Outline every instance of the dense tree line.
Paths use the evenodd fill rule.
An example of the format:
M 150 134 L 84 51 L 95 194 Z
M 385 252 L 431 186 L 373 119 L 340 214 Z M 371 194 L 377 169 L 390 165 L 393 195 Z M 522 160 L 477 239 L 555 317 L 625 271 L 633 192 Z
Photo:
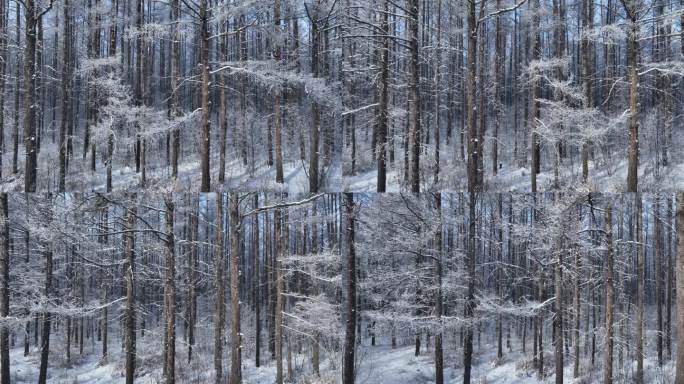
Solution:
M 373 368 L 367 354 L 387 354 L 408 347 L 416 357 L 429 355 L 435 382 L 442 383 L 447 376 L 467 383 L 481 380 L 480 364 L 506 364 L 511 358 L 519 362 L 519 373 L 559 383 L 572 377 L 607 382 L 672 381 L 682 373 L 681 332 L 681 227 L 684 197 L 667 194 L 483 194 L 451 193 L 415 195 L 393 194 L 319 194 L 296 198 L 278 194 L 232 193 L 224 194 L 114 194 L 2 195 L 0 201 L 0 307 L 3 316 L 0 333 L 0 377 L 4 383 L 35 373 L 40 383 L 56 379 L 61 366 L 73 371 L 91 357 L 101 366 L 116 364 L 128 383 L 144 376 L 166 382 L 240 382 L 265 365 L 276 382 L 338 377 L 350 384 Z M 36 355 L 32 369 L 20 358 Z M 470 205 L 474 200 L 475 222 L 470 222 Z
M 677 150 L 681 93 L 681 5 L 661 0 L 602 0 L 598 2 L 557 0 L 437 1 L 278 0 L 170 1 L 122 0 L 6 1 L 0 3 L 0 66 L 2 177 L 5 190 L 44 191 L 112 191 L 168 185 L 207 192 L 225 187 L 296 192 L 390 190 L 482 190 L 505 192 L 512 188 L 532 192 L 578 186 L 602 192 L 673 189 L 682 184 L 675 171 L 682 160 Z

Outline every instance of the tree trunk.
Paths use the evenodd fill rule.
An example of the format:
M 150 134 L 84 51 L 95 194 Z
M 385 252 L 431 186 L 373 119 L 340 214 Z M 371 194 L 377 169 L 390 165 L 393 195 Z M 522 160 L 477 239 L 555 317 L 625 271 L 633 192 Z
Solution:
M 17 175 L 18 171 L 19 134 L 19 110 L 20 106 L 19 104 L 21 69 L 21 58 L 17 55 L 15 63 L 14 103 L 13 118 L 13 143 L 12 166 L 12 173 Z M 21 46 L 21 35 L 20 31 L 21 27 L 21 3 L 17 2 L 15 7 L 16 9 L 15 18 L 16 26 L 16 30 L 15 34 L 17 42 L 16 43 L 18 47 Z
M 627 192 L 636 192 L 638 188 L 639 139 L 638 136 L 639 125 L 638 116 L 638 76 L 637 72 L 639 44 L 638 27 L 636 15 L 636 10 L 631 10 L 625 5 L 630 21 L 627 42 L 627 48 L 628 72 L 630 89 L 629 96 L 629 153 L 628 164 L 627 187 Z M 624 5 L 626 0 L 622 0 Z
M 216 196 L 216 232 L 214 262 L 215 274 L 215 281 L 214 285 L 215 289 L 214 336 L 214 357 L 215 379 L 215 384 L 223 384 L 223 347 L 225 320 L 225 262 L 223 248 L 223 238 L 224 234 L 223 223 L 223 194 L 219 192 Z
M 172 24 L 171 24 L 173 40 L 171 44 L 171 112 L 173 117 L 181 117 L 181 112 L 180 96 L 181 90 L 180 68 L 181 70 L 180 45 L 179 23 L 180 17 L 180 4 L 179 0 L 172 0 L 171 5 Z M 180 147 L 180 127 L 173 127 L 171 137 L 171 158 L 172 178 L 175 179 L 178 177 L 178 166 Z
M 346 311 L 345 316 L 346 320 L 345 337 L 343 357 L 343 361 L 342 384 L 353 384 L 355 380 L 354 368 L 355 364 L 356 328 L 356 317 L 357 319 L 356 306 L 357 299 L 356 292 L 356 261 L 354 240 L 355 234 L 354 201 L 354 197 L 352 193 L 345 193 L 346 223 L 347 256 L 346 259 Z
M 310 143 L 309 175 L 309 193 L 312 194 L 318 193 L 319 189 L 319 149 L 320 127 L 320 107 L 316 101 L 312 101 L 311 105 L 312 121 L 312 125 Z
M 406 0 L 406 7 L 409 14 L 408 21 L 408 37 L 409 59 L 408 100 L 409 138 L 410 158 L 409 181 L 411 192 L 416 193 L 420 193 L 420 136 L 421 132 L 420 115 L 419 72 L 419 63 L 418 20 L 420 16 L 419 9 L 419 0 Z
M 563 358 L 563 291 L 562 287 L 563 281 L 563 258 L 562 241 L 559 235 L 556 248 L 557 255 L 554 267 L 554 316 L 553 320 L 555 356 L 555 384 L 563 384 L 564 363 Z
M 192 360 L 193 347 L 195 343 L 196 304 L 197 271 L 198 261 L 198 219 L 200 207 L 200 203 L 198 198 L 197 210 L 190 212 L 189 222 L 190 230 L 190 245 L 188 264 L 189 275 L 188 280 L 189 280 L 187 296 L 186 318 L 188 319 L 188 363 Z
M 284 256 L 284 250 L 285 244 L 284 237 L 284 233 L 287 229 L 287 225 L 284 225 L 282 220 L 283 214 L 281 210 L 277 209 L 274 213 L 274 234 L 275 238 L 274 273 L 275 287 L 274 291 L 275 297 L 274 310 L 275 308 L 274 319 L 275 344 L 274 348 L 276 363 L 276 384 L 283 384 L 283 333 L 282 329 L 283 313 L 283 286 L 284 284 L 282 270 L 282 259 Z
M 241 227 L 239 207 L 239 194 L 235 192 L 230 192 L 230 236 L 231 256 L 230 263 L 231 317 L 231 361 L 230 384 L 239 384 L 241 381 L 241 358 L 242 346 L 240 320 L 240 297 L 239 284 L 241 272 L 239 268 L 240 258 L 240 239 Z
M 10 293 L 9 289 L 10 271 L 10 251 L 9 244 L 10 238 L 8 208 L 8 194 L 4 192 L 0 194 L 0 227 L 0 317 L 5 318 L 9 317 L 9 309 Z M 0 326 L 0 384 L 10 384 L 10 366 L 9 343 L 9 330 L 7 326 Z M 5 6 L 0 6 L 1 9 Z
M 436 230 L 434 242 L 435 240 L 436 257 L 434 262 L 435 266 L 435 283 L 436 287 L 435 294 L 435 316 L 438 322 L 435 337 L 435 384 L 444 384 L 444 367 L 443 360 L 442 337 L 442 331 L 441 316 L 443 311 L 442 306 L 442 234 L 441 193 L 434 193 L 435 207 L 438 217 L 439 228 Z
M 606 311 L 605 316 L 606 342 L 604 347 L 603 366 L 603 384 L 612 384 L 613 348 L 614 343 L 613 318 L 614 297 L 613 274 L 613 243 L 612 220 L 612 201 L 607 201 L 607 205 L 605 211 L 605 221 L 606 245 L 607 249 L 606 256 L 606 263 L 604 269 L 605 305 Z
M 133 232 L 136 226 L 136 217 L 137 211 L 135 205 L 134 196 L 130 206 L 125 208 L 126 212 L 125 230 L 127 231 L 124 236 L 124 249 L 125 253 L 124 268 L 124 274 L 126 289 L 125 328 L 125 362 L 126 384 L 133 384 L 135 379 L 136 359 L 136 329 L 135 276 L 135 236 Z
M 165 265 L 166 269 L 165 273 L 164 290 L 166 324 L 165 325 L 165 338 L 166 342 L 165 349 L 166 377 L 165 384 L 171 384 L 175 383 L 175 318 L 176 311 L 175 294 L 175 255 L 174 222 L 174 204 L 173 199 L 169 194 L 165 198 L 165 230 L 166 234 L 165 245 Z
M 574 352 L 573 350 L 574 359 L 573 378 L 579 378 L 580 341 L 580 336 L 579 331 L 580 327 L 581 307 L 580 295 L 581 281 L 581 255 L 579 251 L 575 251 L 575 270 L 573 304 L 574 309 L 573 314 L 574 323 L 573 326 L 573 338 Z M 583 219 L 580 211 L 579 220 Z
M 637 307 L 636 322 L 636 349 L 637 369 L 635 379 L 635 384 L 644 384 L 644 337 L 643 333 L 644 321 L 645 283 L 645 273 L 644 246 L 642 242 L 642 203 L 640 194 L 635 193 L 636 215 L 636 236 L 637 258 L 637 294 L 636 303 Z
M 585 36 L 581 38 L 582 74 L 584 85 L 584 89 L 586 101 L 585 107 L 588 109 L 593 108 L 593 86 L 592 77 L 593 75 L 591 71 L 594 64 L 593 59 L 591 43 L 588 37 Z M 590 29 L 593 25 L 593 2 L 586 0 L 582 0 L 581 7 L 582 23 L 585 29 Z M 589 165 L 589 148 L 590 144 L 588 140 L 584 139 L 582 143 L 581 150 L 582 176 L 582 182 L 586 183 L 588 181 Z
M 208 22 L 209 18 L 207 6 L 207 0 L 199 0 L 200 31 L 201 69 L 201 181 L 200 192 L 209 192 L 210 188 L 210 117 L 209 90 L 209 35 Z
M 24 81 L 25 85 L 24 96 L 24 133 L 25 155 L 24 192 L 36 192 L 37 168 L 36 125 L 36 109 L 34 103 L 36 88 L 36 70 L 35 66 L 36 56 L 36 28 L 38 20 L 37 16 L 35 0 L 27 0 L 24 2 L 25 8 L 25 38 L 24 61 Z M 49 316 L 46 316 L 46 320 L 49 321 Z
M 41 354 L 38 384 L 45 384 L 47 379 L 47 374 L 49 354 L 49 346 L 52 315 L 47 308 L 46 308 L 43 314 L 42 332 L 41 341 Z M 53 259 L 52 244 L 47 244 L 48 248 L 45 253 L 45 261 L 46 265 L 45 276 L 45 295 L 47 299 L 52 295 L 53 265 Z
M 281 94 L 278 87 L 274 87 L 274 120 L 275 142 L 275 154 L 276 176 L 276 183 L 284 183 L 284 177 L 282 151 L 282 133 L 281 110 Z M 276 62 L 276 66 L 280 66 L 281 54 L 281 49 L 279 44 L 281 31 L 280 26 L 281 22 L 280 7 L 281 0 L 274 0 L 274 36 L 275 40 L 273 48 L 273 57 Z M 272 149 L 269 145 L 269 151 Z
M 468 154 L 467 165 L 468 190 L 469 194 L 479 190 L 481 186 L 478 183 L 479 180 L 478 159 L 480 155 L 477 151 L 478 150 L 476 117 L 476 107 L 475 103 L 476 95 L 476 65 L 477 29 L 478 31 L 475 9 L 475 0 L 467 0 L 468 18 L 468 33 L 467 56 L 466 93 L 467 122 L 468 132 L 468 141 L 467 150 Z M 470 379 L 470 366 L 469 361 L 465 366 L 464 383 L 469 383 Z M 474 201 L 474 197 L 471 197 L 471 201 Z M 466 306 L 466 312 L 470 310 Z
M 496 17 L 495 36 L 495 56 L 494 63 L 495 79 L 493 84 L 494 88 L 494 128 L 491 151 L 492 169 L 493 175 L 496 176 L 498 171 L 498 136 L 503 114 L 503 107 L 501 93 L 503 87 L 502 68 L 503 66 L 502 59 L 505 63 L 504 54 L 505 36 L 502 36 L 502 25 L 501 18 L 498 14 Z M 501 0 L 496 0 L 496 9 L 501 10 Z
M 655 293 L 657 316 L 657 327 L 658 331 L 656 335 L 656 344 L 658 364 L 661 368 L 663 364 L 663 338 L 664 334 L 663 323 L 663 310 L 662 279 L 663 275 L 662 266 L 662 246 L 660 204 L 660 195 L 656 194 L 653 208 L 654 210 L 654 257 Z
M 537 130 L 538 120 L 540 117 L 540 107 L 538 99 L 540 96 L 540 91 L 538 74 L 533 73 L 530 88 L 530 114 L 531 118 L 530 129 L 531 140 L 530 144 L 531 158 L 531 168 L 530 172 L 531 180 L 531 193 L 537 193 L 537 174 L 540 173 L 540 139 Z M 539 0 L 534 0 L 532 4 L 532 36 L 531 49 L 532 55 L 531 60 L 535 61 L 540 59 L 541 52 L 540 29 Z
M 387 156 L 388 114 L 388 108 L 389 102 L 388 98 L 389 78 L 389 37 L 384 37 L 380 49 L 380 64 L 381 68 L 378 89 L 378 106 L 376 114 L 377 124 L 377 181 L 376 192 L 381 193 L 386 191 Z M 381 15 L 380 27 L 382 35 L 389 36 L 388 11 L 389 13 L 389 0 L 383 0 L 384 10 Z
M 219 91 L 219 110 L 218 114 L 219 136 L 219 171 L 218 180 L 220 184 L 224 184 L 225 178 L 226 148 L 226 142 L 228 125 L 227 104 L 227 81 L 227 77 L 223 70 L 218 75 L 221 87 Z M 228 56 L 227 37 L 222 35 L 219 39 L 220 56 L 222 61 L 228 61 Z M 221 27 L 220 29 L 228 31 L 226 27 Z
M 260 368 L 261 340 L 261 289 L 262 285 L 259 248 L 260 244 L 259 239 L 259 215 L 257 214 L 254 218 L 252 233 L 254 249 L 254 259 L 255 281 L 253 288 L 255 315 L 255 366 Z M 258 193 L 254 195 L 254 208 L 259 207 L 258 197 Z
M 441 142 L 440 107 L 440 99 L 441 79 L 440 75 L 441 65 L 441 41 L 442 37 L 441 33 L 442 5 L 442 1 L 438 0 L 437 7 L 437 44 L 435 64 L 435 70 L 434 109 L 435 117 L 434 140 L 435 149 L 434 152 L 434 162 L 433 183 L 435 188 L 438 188 L 440 168 L 440 146 Z
M 677 213 L 676 211 L 677 239 L 676 276 L 676 305 L 677 311 L 676 315 L 677 327 L 678 331 L 684 329 L 684 224 L 684 191 L 677 193 Z M 677 348 L 676 365 L 675 384 L 680 384 L 684 383 L 684 348 Z M 684 346 L 684 332 L 677 332 L 677 346 Z

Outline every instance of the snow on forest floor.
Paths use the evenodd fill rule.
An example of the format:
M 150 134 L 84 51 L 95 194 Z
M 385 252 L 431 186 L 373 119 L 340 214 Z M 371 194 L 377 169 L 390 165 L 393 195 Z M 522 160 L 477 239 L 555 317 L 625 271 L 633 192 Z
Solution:
M 433 352 L 431 348 L 423 348 L 420 356 L 414 356 L 414 346 L 410 343 L 393 349 L 388 345 L 369 346 L 364 339 L 364 344 L 357 348 L 357 384 L 420 384 L 434 383 L 434 367 Z M 100 343 L 86 342 L 84 357 L 79 357 L 78 348 L 72 348 L 72 367 L 66 368 L 64 347 L 53 338 L 48 375 L 48 384 L 115 384 L 124 383 L 124 366 L 121 349 L 116 343 L 110 343 L 110 356 L 105 364 L 98 359 Z M 532 365 L 530 350 L 524 357 L 518 350 L 519 345 L 515 339 L 513 352 L 505 349 L 503 360 L 497 363 L 495 344 L 489 343 L 476 344 L 472 372 L 472 384 L 518 384 L 553 383 L 555 378 L 553 371 L 553 350 L 545 350 L 545 379 L 539 379 Z M 213 358 L 210 348 L 199 346 L 191 363 L 186 362 L 187 350 L 180 340 L 177 347 L 176 368 L 177 383 L 204 383 L 213 381 Z M 162 382 L 162 358 L 157 336 L 151 335 L 142 339 L 138 347 L 139 354 L 136 383 L 149 384 Z M 310 372 L 309 358 L 304 348 L 302 354 L 293 354 L 294 370 L 298 376 L 297 383 L 320 384 L 340 383 L 341 379 L 339 362 L 331 368 L 329 358 L 321 361 L 321 377 L 314 377 Z M 33 347 L 28 357 L 23 357 L 23 348 L 11 349 L 11 374 L 13 383 L 33 383 L 37 381 L 39 362 L 39 348 Z M 566 355 L 564 375 L 566 383 L 585 384 L 602 381 L 600 363 L 602 356 L 599 348 L 597 354 L 597 364 L 592 367 L 587 356 L 583 355 L 580 365 L 580 378 L 572 379 L 573 359 Z M 267 361 L 257 369 L 252 359 L 243 359 L 243 382 L 247 384 L 272 384 L 275 380 L 275 364 L 267 358 L 267 350 L 262 359 Z M 463 377 L 461 350 L 444 349 L 444 377 L 446 383 L 462 383 Z M 653 359 L 645 359 L 646 384 L 663 384 L 673 382 L 674 368 L 670 360 L 660 369 Z M 615 383 L 627 383 L 632 381 L 636 366 L 630 361 L 625 367 L 614 371 Z M 223 363 L 227 374 L 229 360 L 227 356 Z M 647 343 L 654 336 L 647 333 Z M 287 360 L 284 364 L 287 377 Z
M 212 190 L 225 190 L 286 192 L 291 195 L 307 194 L 309 190 L 308 162 L 295 159 L 284 159 L 283 169 L 284 173 L 284 186 L 275 182 L 276 175 L 275 166 L 268 166 L 265 160 L 257 162 L 256 167 L 244 166 L 242 158 L 236 153 L 229 151 L 226 155 L 226 164 L 225 183 L 220 187 L 218 181 L 218 156 L 211 155 L 211 178 Z M 179 161 L 178 178 L 175 185 L 171 185 L 171 167 L 163 164 L 163 159 L 152 158 L 148 159 L 147 177 L 147 189 L 161 188 L 186 192 L 199 190 L 201 177 L 199 157 L 188 154 Z M 90 169 L 90 157 L 84 159 L 75 155 L 71 160 L 66 178 L 66 190 L 71 191 L 91 191 L 104 192 L 106 188 L 106 165 L 98 157 L 97 170 L 94 174 Z M 52 154 L 57 150 L 51 144 L 45 144 L 45 150 L 39 154 L 38 180 L 37 191 L 57 190 L 58 185 L 58 163 Z M 113 171 L 113 191 L 130 191 L 140 189 L 142 173 L 136 172 L 133 160 L 129 158 L 128 163 L 116 162 Z M 321 180 L 320 191 L 337 192 L 341 191 L 341 166 L 336 155 L 331 161 L 329 166 L 324 166 L 324 159 L 320 164 Z M 5 175 L 0 186 L 2 190 L 10 192 L 23 190 L 24 179 L 23 174 L 23 154 L 20 154 L 18 168 L 20 172 L 13 176 L 9 165 L 5 165 L 2 174 Z M 2 164 L 11 164 L 11 154 L 5 154 Z
M 594 190 L 604 192 L 617 193 L 626 191 L 628 159 L 604 158 L 605 154 L 598 154 L 596 159 L 589 162 L 589 179 L 586 186 L 581 181 L 581 165 L 578 159 L 565 159 L 558 176 L 562 188 Z M 673 160 L 673 164 L 666 168 L 656 169 L 653 159 L 641 158 L 639 169 L 639 187 L 645 191 L 662 190 L 684 190 L 684 161 Z M 484 167 L 487 192 L 530 192 L 530 164 L 503 163 L 496 176 L 492 174 L 491 165 L 486 162 Z M 459 157 L 455 158 L 449 149 L 444 149 L 440 177 L 440 189 L 444 191 L 467 191 L 467 181 L 464 162 Z M 356 192 L 375 192 L 377 183 L 377 169 L 373 166 L 367 166 L 353 175 L 345 174 L 343 182 L 345 190 Z M 387 192 L 399 192 L 403 187 L 403 162 L 399 161 L 387 169 Z M 543 163 L 541 172 L 537 177 L 538 191 L 552 190 L 555 177 L 553 166 Z M 432 189 L 432 180 L 431 159 L 427 156 L 421 162 L 421 190 Z

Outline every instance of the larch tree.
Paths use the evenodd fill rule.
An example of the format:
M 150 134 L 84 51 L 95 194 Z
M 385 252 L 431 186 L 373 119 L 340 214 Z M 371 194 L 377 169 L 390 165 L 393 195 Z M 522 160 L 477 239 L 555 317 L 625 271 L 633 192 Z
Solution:
M 345 322 L 346 322 L 345 333 L 343 357 L 342 380 L 343 384 L 353 384 L 355 381 L 355 374 L 354 370 L 355 364 L 356 332 L 356 325 L 357 317 L 356 306 L 357 302 L 356 283 L 356 277 L 357 273 L 356 264 L 355 245 L 354 241 L 355 235 L 355 212 L 354 195 L 351 193 L 344 193 L 346 237 L 347 248 L 346 253 L 346 280 L 345 295 L 346 299 Z

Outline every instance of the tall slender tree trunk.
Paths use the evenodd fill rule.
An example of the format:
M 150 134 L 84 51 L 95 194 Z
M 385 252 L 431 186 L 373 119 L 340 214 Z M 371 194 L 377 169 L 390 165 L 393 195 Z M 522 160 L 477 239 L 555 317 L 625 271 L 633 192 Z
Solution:
M 136 219 L 137 211 L 135 205 L 135 197 L 132 198 L 131 205 L 125 208 L 126 212 L 125 227 L 126 232 L 124 236 L 124 274 L 126 290 L 125 323 L 125 362 L 126 384 L 133 384 L 135 379 L 136 359 L 136 326 L 135 271 L 135 236 L 133 232 L 136 226 Z
M 538 131 L 537 133 L 538 120 L 540 117 L 540 107 L 538 99 L 540 96 L 540 91 L 538 74 L 533 73 L 530 88 L 530 118 L 531 120 L 530 127 L 531 142 L 530 140 L 531 162 L 531 168 L 530 172 L 531 182 L 531 193 L 537 193 L 537 176 L 540 172 L 540 139 Z M 539 0 L 533 0 L 532 5 L 532 26 L 531 24 L 532 34 L 531 51 L 532 55 L 531 60 L 535 61 L 540 59 L 541 51 Z
M 467 165 L 468 192 L 470 194 L 480 189 L 478 182 L 479 178 L 478 161 L 479 154 L 478 152 L 476 114 L 476 63 L 477 29 L 478 31 L 475 8 L 475 0 L 467 0 L 468 24 L 467 59 L 466 88 L 466 113 L 468 141 L 467 150 L 468 154 Z M 464 382 L 469 382 L 470 378 L 470 366 L 466 363 L 465 370 Z M 474 201 L 473 196 L 470 201 Z
M 442 235 L 441 194 L 438 192 L 434 194 L 435 204 L 435 209 L 437 213 L 439 226 L 435 234 L 435 243 L 436 257 L 434 261 L 435 269 L 435 283 L 436 287 L 435 292 L 435 316 L 438 322 L 435 337 L 435 384 L 444 384 L 444 370 L 442 340 L 442 329 L 441 318 L 443 310 L 442 305 Z
M 389 0 L 383 0 L 383 11 L 380 17 L 380 25 L 381 33 L 385 35 L 380 46 L 380 64 L 381 68 L 378 89 L 377 126 L 377 181 L 376 192 L 381 193 L 386 192 L 387 164 L 387 160 L 388 108 L 389 102 L 388 98 L 389 80 L 389 25 L 388 21 L 389 5 Z
M 180 51 L 181 46 L 179 30 L 180 14 L 180 4 L 179 0 L 172 0 L 171 4 L 172 26 L 171 24 L 173 40 L 171 44 L 171 111 L 173 117 L 180 117 L 181 113 L 180 96 L 181 92 L 180 85 L 181 56 Z M 171 160 L 172 178 L 178 178 L 178 166 L 180 147 L 180 127 L 174 127 L 171 136 L 172 143 L 171 148 Z
M 354 368 L 355 364 L 356 330 L 357 309 L 356 306 L 357 301 L 356 292 L 356 261 L 354 239 L 355 239 L 354 196 L 352 193 L 344 193 L 346 213 L 346 240 L 347 244 L 346 267 L 346 293 L 346 304 L 345 315 L 346 321 L 343 360 L 342 384 L 353 384 L 355 380 Z
M 4 113 L 6 84 L 6 76 L 8 59 L 7 50 L 8 42 L 8 19 L 7 21 L 8 13 L 7 9 L 8 5 L 8 1 L 2 1 L 0 4 L 0 54 L 1 58 L 0 69 L 0 178 L 2 177 L 3 163 L 3 159 L 5 152 L 5 117 Z
M 676 306 L 677 310 L 676 315 L 677 327 L 678 331 L 684 329 L 684 224 L 684 191 L 677 193 L 677 209 L 676 213 L 677 239 L 676 275 Z M 679 347 L 677 350 L 676 363 L 675 384 L 679 384 L 684 383 L 684 348 Z M 677 346 L 684 346 L 684 332 L 677 332 Z
M 166 342 L 165 349 L 166 377 L 165 384 L 175 384 L 175 317 L 176 313 L 175 290 L 175 257 L 174 218 L 174 204 L 172 195 L 166 195 L 165 200 L 165 264 L 166 269 L 164 283 L 165 315 L 165 338 Z
M 210 188 L 210 115 L 209 90 L 209 31 L 208 27 L 209 17 L 207 6 L 207 0 L 199 0 L 200 36 L 201 70 L 201 181 L 200 192 L 209 192 Z
M 17 175 L 18 171 L 19 134 L 19 108 L 21 72 L 20 55 L 17 55 L 15 63 L 14 103 L 13 118 L 13 143 L 12 166 L 12 173 Z M 16 1 L 15 6 L 16 10 L 15 15 L 15 23 L 16 27 L 15 31 L 16 43 L 18 47 L 21 46 L 21 4 L 23 3 Z
M 575 270 L 573 304 L 574 309 L 573 312 L 573 318 L 574 322 L 573 327 L 573 354 L 574 358 L 573 377 L 575 379 L 579 377 L 580 343 L 580 334 L 579 332 L 580 328 L 581 306 L 580 296 L 581 292 L 580 290 L 581 286 L 581 255 L 579 251 L 575 251 Z M 579 212 L 579 218 L 581 221 L 582 215 L 581 209 Z
M 663 341 L 664 337 L 663 320 L 663 304 L 662 279 L 663 275 L 662 266 L 662 242 L 660 206 L 660 195 L 656 194 L 653 208 L 654 210 L 654 257 L 655 291 L 657 323 L 656 345 L 658 364 L 661 368 L 663 364 Z
M 644 324 L 645 281 L 645 271 L 644 248 L 642 236 L 642 206 L 641 195 L 635 192 L 636 216 L 636 237 L 637 259 L 637 273 L 636 322 L 636 349 L 637 369 L 635 379 L 636 384 L 644 384 L 644 336 L 643 332 Z
M 502 28 L 501 15 L 496 15 L 495 38 L 495 56 L 494 63 L 495 79 L 493 84 L 494 88 L 494 127 L 491 150 L 492 170 L 494 176 L 496 176 L 498 171 L 498 137 L 503 115 L 502 90 L 504 86 L 503 82 L 502 71 L 503 66 L 502 59 L 504 61 L 505 38 L 502 34 Z M 501 0 L 496 0 L 496 9 L 501 10 Z
M 215 293 L 214 304 L 215 308 L 214 317 L 214 358 L 215 380 L 215 384 L 223 384 L 223 352 L 225 320 L 225 261 L 223 247 L 223 238 L 224 234 L 223 223 L 224 219 L 223 208 L 223 194 L 219 192 L 216 196 L 216 232 L 214 262 L 215 276 Z
M 562 384 L 564 379 L 563 342 L 563 258 L 562 241 L 559 235 L 557 241 L 556 250 L 557 254 L 554 267 L 554 313 L 553 324 L 554 334 L 555 374 L 555 384 Z
M 261 342 L 261 297 L 262 285 L 259 246 L 260 248 L 259 235 L 260 231 L 259 222 L 259 215 L 257 214 L 254 218 L 252 233 L 254 248 L 254 259 L 255 281 L 254 285 L 255 319 L 255 366 L 260 368 Z M 259 204 L 258 193 L 254 195 L 254 208 L 258 208 Z
M 406 0 L 406 6 L 408 13 L 408 37 L 409 59 L 408 64 L 409 68 L 408 91 L 408 125 L 409 123 L 408 135 L 410 155 L 409 178 L 410 189 L 414 193 L 420 193 L 420 136 L 421 132 L 420 115 L 419 71 L 419 35 L 418 18 L 420 17 L 419 8 L 419 0 Z
M 41 341 L 41 354 L 38 384 L 46 384 L 47 380 L 47 374 L 49 355 L 49 347 L 51 328 L 52 315 L 47 307 L 43 313 Z M 45 297 L 48 298 L 52 295 L 53 267 L 53 255 L 52 244 L 47 244 L 48 248 L 45 253 Z
M 219 124 L 219 171 L 218 180 L 220 184 L 224 184 L 225 178 L 226 150 L 226 143 L 228 126 L 227 103 L 227 77 L 223 70 L 218 75 L 221 88 L 219 91 L 218 126 Z M 222 61 L 227 61 L 228 57 L 227 36 L 221 36 L 219 41 L 220 55 Z M 223 26 L 220 29 L 227 31 L 227 27 Z
M 9 244 L 10 238 L 8 208 L 8 194 L 3 191 L 0 195 L 0 294 L 0 317 L 5 318 L 9 317 L 10 290 L 9 292 L 10 268 L 10 251 Z M 0 327 L 0 384 L 10 384 L 10 366 L 9 343 L 9 331 L 8 327 L 4 325 Z
M 281 110 L 281 95 L 279 87 L 274 87 L 274 115 L 275 149 L 276 181 L 278 183 L 284 183 L 284 177 L 282 151 L 282 133 Z M 280 29 L 281 21 L 280 6 L 281 0 L 274 0 L 274 34 L 275 40 L 273 48 L 273 56 L 277 66 L 280 66 L 281 54 L 281 48 L 279 43 L 281 30 Z M 269 151 L 271 150 L 269 145 Z
M 283 295 L 284 285 L 282 269 L 282 259 L 284 255 L 284 249 L 285 245 L 284 236 L 284 232 L 287 228 L 283 221 L 283 213 L 281 209 L 277 209 L 274 213 L 274 229 L 275 253 L 273 262 L 275 286 L 274 291 L 275 296 L 274 301 L 274 351 L 276 362 L 276 384 L 283 384 L 283 332 L 282 328 L 283 314 Z
M 241 227 L 239 207 L 239 195 L 236 191 L 229 194 L 230 200 L 230 247 L 231 251 L 230 268 L 231 311 L 231 361 L 230 384 L 239 384 L 241 381 L 241 365 L 242 341 L 240 321 L 240 289 L 239 285 L 241 273 L 239 268 L 240 262 L 240 239 Z
M 36 83 L 36 29 L 38 21 L 35 0 L 24 0 L 25 10 L 25 38 L 24 61 L 24 133 L 25 155 L 24 192 L 35 192 L 37 181 L 37 166 L 36 107 L 35 103 Z
M 613 319 L 614 303 L 614 296 L 613 273 L 614 267 L 613 254 L 612 210 L 612 201 L 607 201 L 607 205 L 605 211 L 605 222 L 606 246 L 607 250 L 606 255 L 606 262 L 604 268 L 605 307 L 605 318 L 606 342 L 604 346 L 603 361 L 603 384 L 612 384 L 612 379 L 614 335 Z
M 627 36 L 627 59 L 629 86 L 629 152 L 628 161 L 627 192 L 636 192 L 638 188 L 639 139 L 638 136 L 639 125 L 638 108 L 638 75 L 637 71 L 639 43 L 639 31 L 636 6 L 631 2 L 627 6 L 627 0 L 621 0 L 629 18 L 629 28 Z
M 593 108 L 593 96 L 592 67 L 594 64 L 591 43 L 587 36 L 583 36 L 580 43 L 581 47 L 582 75 L 584 85 L 585 103 L 586 108 Z M 589 0 L 582 0 L 581 7 L 582 23 L 584 28 L 589 30 L 593 25 L 593 2 Z M 589 148 L 590 144 L 587 138 L 583 140 L 581 148 L 582 180 L 585 184 L 588 180 L 589 166 Z
M 191 211 L 189 219 L 190 233 L 190 245 L 188 264 L 189 275 L 188 278 L 189 282 L 188 286 L 186 316 L 188 320 L 188 363 L 192 360 L 193 349 L 195 342 L 196 305 L 197 296 L 196 293 L 197 281 L 198 251 L 198 247 L 197 243 L 199 230 L 198 226 L 199 222 L 198 218 L 200 207 L 199 197 L 198 199 L 196 211 Z
M 438 0 L 437 7 L 437 43 L 435 65 L 434 109 L 435 117 L 434 140 L 435 149 L 434 152 L 434 160 L 433 183 L 437 189 L 438 188 L 440 168 L 440 157 L 441 131 L 440 118 L 441 108 L 440 110 L 441 80 L 440 74 L 441 66 L 441 44 L 442 36 L 441 27 L 442 1 Z

